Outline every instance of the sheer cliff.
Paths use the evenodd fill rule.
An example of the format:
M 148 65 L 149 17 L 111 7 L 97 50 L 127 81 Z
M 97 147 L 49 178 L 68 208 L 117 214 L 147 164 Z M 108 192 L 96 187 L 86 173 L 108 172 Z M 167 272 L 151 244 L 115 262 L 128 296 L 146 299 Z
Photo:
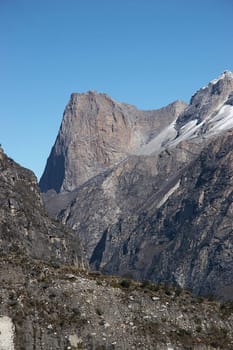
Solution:
M 176 102 L 162 109 L 153 111 L 141 111 L 130 105 L 117 102 L 113 100 L 105 94 L 99 94 L 93 91 L 82 94 L 72 94 L 69 102 L 65 109 L 61 126 L 57 138 L 47 162 L 45 170 L 40 181 L 40 187 L 43 192 L 53 189 L 57 192 L 71 191 L 79 186 L 91 178 L 110 168 L 131 154 L 133 154 L 142 146 L 147 143 L 165 127 L 171 123 L 180 113 L 186 105 L 182 102 Z

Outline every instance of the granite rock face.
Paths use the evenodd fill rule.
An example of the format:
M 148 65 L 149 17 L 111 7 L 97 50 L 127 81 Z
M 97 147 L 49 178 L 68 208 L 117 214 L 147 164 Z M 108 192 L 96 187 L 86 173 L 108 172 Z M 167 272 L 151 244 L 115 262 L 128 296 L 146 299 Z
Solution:
M 43 192 L 47 192 L 50 189 L 60 192 L 73 190 L 91 178 L 110 168 L 124 159 L 129 155 L 134 153 L 143 145 L 147 143 L 165 127 L 171 123 L 185 108 L 185 103 L 178 101 L 160 110 L 152 111 L 141 111 L 130 105 L 119 103 L 113 100 L 105 94 L 99 94 L 93 91 L 82 94 L 72 94 L 69 102 L 65 109 L 61 126 L 57 138 L 47 162 L 45 170 L 40 182 L 40 187 Z
M 69 191 L 62 190 L 59 194 L 51 190 L 44 194 L 44 201 L 50 213 L 72 227 L 83 241 L 86 256 L 92 268 L 111 274 L 130 274 L 135 278 L 141 280 L 147 279 L 156 282 L 168 281 L 191 289 L 197 294 L 207 294 L 212 293 L 223 299 L 232 299 L 233 280 L 231 194 L 232 183 L 231 172 L 231 162 L 233 145 L 231 129 L 233 128 L 233 109 L 232 104 L 233 76 L 231 72 L 224 72 L 221 76 L 200 90 L 192 97 L 189 105 L 171 118 L 169 123 L 157 130 L 146 142 L 119 162 L 113 164 L 74 189 Z

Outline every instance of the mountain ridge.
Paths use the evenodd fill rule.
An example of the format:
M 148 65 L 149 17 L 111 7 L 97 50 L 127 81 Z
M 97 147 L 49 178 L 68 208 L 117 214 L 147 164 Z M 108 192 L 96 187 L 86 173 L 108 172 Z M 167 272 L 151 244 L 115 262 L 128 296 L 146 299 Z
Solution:
M 186 104 L 180 101 L 174 102 L 158 110 L 146 111 L 142 111 L 137 109 L 133 106 L 123 103 L 116 102 L 110 98 L 105 94 L 99 94 L 95 92 L 88 92 L 83 94 L 72 94 L 69 102 L 65 109 L 62 123 L 56 141 L 48 159 L 46 167 L 40 181 L 40 187 L 43 193 L 52 188 L 57 192 L 74 189 L 92 177 L 114 165 L 124 159 L 129 155 L 136 153 L 138 148 L 143 144 L 147 143 L 160 130 L 180 113 L 184 108 Z M 55 181 L 52 174 L 56 174 Z
M 194 137 L 187 137 L 171 147 L 160 146 L 160 150 L 153 150 L 147 154 L 131 154 L 100 172 L 72 190 L 56 193 L 55 189 L 43 194 L 47 208 L 53 210 L 53 215 L 71 227 L 66 227 L 56 220 L 51 219 L 46 213 L 34 174 L 13 161 L 0 149 L 0 319 L 0 346 L 1 350 L 82 349 L 111 350 L 132 349 L 175 350 L 231 350 L 233 341 L 233 313 L 232 302 L 220 302 L 215 299 L 232 300 L 233 240 L 233 131 L 220 128 L 220 132 L 205 138 L 197 133 Z M 147 141 L 159 135 L 164 127 L 158 123 L 158 128 L 147 134 Z M 178 118 L 168 108 L 165 128 Z M 227 120 L 225 115 L 217 110 L 213 117 L 219 129 L 219 119 Z M 88 260 L 94 272 L 88 271 L 84 253 Z M 151 126 L 140 124 L 142 130 L 151 131 Z M 232 106 L 232 91 L 227 100 L 228 106 Z M 197 298 L 193 294 L 211 294 L 215 294 Z M 192 288 L 192 294 L 185 288 Z M 150 283 L 149 279 L 160 283 Z
M 193 95 L 188 106 L 178 104 L 179 111 L 175 114 L 169 109 L 163 111 L 167 114 L 164 125 L 151 123 L 150 119 L 141 119 L 148 125 L 136 124 L 147 133 L 139 147 L 119 161 L 115 162 L 74 188 L 62 189 L 61 193 L 54 194 L 48 192 L 43 194 L 46 207 L 50 213 L 72 227 L 83 241 L 86 256 L 92 268 L 109 273 L 125 274 L 130 273 L 139 280 L 149 279 L 155 282 L 165 280 L 190 288 L 198 294 L 207 294 L 211 290 L 220 298 L 231 298 L 231 285 L 227 270 L 229 266 L 227 256 L 221 255 L 218 265 L 214 264 L 215 250 L 221 251 L 220 243 L 216 245 L 214 238 L 222 228 L 220 224 L 212 225 L 211 208 L 208 197 L 217 197 L 215 206 L 220 209 L 216 214 L 219 221 L 231 227 L 223 215 L 224 209 L 220 194 L 228 196 L 231 183 L 227 180 L 231 173 L 230 165 L 227 156 L 223 158 L 224 167 L 218 155 L 223 148 L 231 158 L 231 134 L 230 130 L 233 126 L 232 102 L 233 88 L 233 74 L 226 72 Z M 225 169 L 222 174 L 226 174 L 217 191 L 215 175 L 203 192 L 197 187 L 200 203 L 206 198 L 207 207 L 200 208 L 192 187 L 196 180 L 193 171 L 199 178 L 202 173 L 211 174 L 209 169 L 215 169 L 209 159 L 216 159 L 216 166 Z M 227 245 L 231 240 L 231 229 L 222 234 L 221 240 Z M 209 250 L 202 251 L 202 237 L 205 233 L 208 237 Z M 187 242 L 192 246 L 188 257 L 185 239 L 186 224 L 188 228 Z M 173 265 L 173 250 L 169 247 L 177 247 L 175 262 Z M 222 280 L 219 275 L 218 269 L 221 264 L 224 271 Z M 203 259 L 206 269 L 201 270 L 200 259 Z M 203 224 L 203 216 L 208 218 L 206 222 L 206 230 Z M 219 279 L 224 288 L 216 287 Z M 123 145 L 125 141 L 124 137 L 118 139 Z M 83 165 L 76 161 L 76 167 Z M 164 119 L 164 114 L 156 117 Z M 200 269 L 200 278 L 198 278 L 198 269 Z M 204 156 L 207 161 L 200 161 Z M 189 179 L 185 186 L 185 178 Z M 214 266 L 212 270 L 207 267 Z M 183 215 L 187 221 L 183 220 Z

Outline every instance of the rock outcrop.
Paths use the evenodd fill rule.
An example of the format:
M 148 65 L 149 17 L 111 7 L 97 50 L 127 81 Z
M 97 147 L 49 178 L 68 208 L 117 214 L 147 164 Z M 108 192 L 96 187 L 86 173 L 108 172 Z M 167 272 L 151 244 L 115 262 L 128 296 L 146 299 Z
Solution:
M 40 181 L 40 187 L 43 193 L 51 189 L 57 192 L 71 191 L 93 177 L 105 171 L 137 151 L 141 147 L 147 143 L 165 127 L 169 125 L 185 108 L 185 103 L 178 101 L 162 109 L 153 111 L 141 111 L 130 105 L 119 103 L 113 100 L 105 94 L 101 94 L 92 91 L 82 94 L 72 94 L 69 102 L 65 109 L 61 126 L 57 138 L 47 162 L 45 170 Z
M 59 264 L 81 264 L 82 256 L 82 250 L 80 241 L 73 231 L 60 223 L 53 220 L 47 215 L 41 198 L 36 178 L 32 172 L 18 165 L 11 159 L 6 156 L 2 150 L 0 150 L 0 239 L 1 243 L 0 248 L 0 256 L 6 256 L 10 254 L 18 254 Z
M 108 167 L 71 191 L 64 191 L 57 193 L 50 191 L 43 195 L 46 205 L 51 214 L 61 219 L 75 230 L 78 236 L 83 239 L 86 256 L 92 268 L 106 272 L 122 275 L 129 273 L 135 278 L 141 280 L 149 279 L 156 282 L 167 281 L 190 288 L 197 294 L 207 294 L 212 293 L 223 299 L 232 299 L 233 281 L 231 206 L 231 196 L 232 178 L 231 161 L 233 145 L 232 134 L 229 130 L 233 127 L 233 109 L 232 105 L 233 83 L 233 76 L 231 72 L 224 72 L 221 76 L 200 90 L 192 97 L 189 105 L 171 118 L 169 122 L 157 131 L 140 147 L 119 162 Z

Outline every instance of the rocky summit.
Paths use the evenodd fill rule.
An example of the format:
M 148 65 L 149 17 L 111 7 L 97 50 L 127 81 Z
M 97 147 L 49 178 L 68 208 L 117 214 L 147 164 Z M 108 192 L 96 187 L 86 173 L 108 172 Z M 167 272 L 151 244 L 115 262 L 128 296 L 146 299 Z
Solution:
M 185 107 L 185 103 L 177 101 L 166 107 L 159 110 L 151 111 L 141 111 L 130 105 L 116 102 L 105 94 L 99 94 L 94 91 L 90 91 L 83 94 L 72 94 L 69 102 L 65 109 L 61 126 L 57 138 L 50 155 L 43 175 L 40 181 L 40 187 L 43 192 L 53 189 L 57 192 L 71 191 L 77 188 L 88 180 L 112 167 L 136 152 L 143 145 L 147 143 L 165 127 L 170 124 Z
M 43 192 L 44 201 L 49 212 L 74 229 L 83 242 L 85 255 L 92 269 L 120 275 L 129 274 L 140 281 L 169 282 L 184 287 L 190 288 L 197 294 L 213 294 L 223 299 L 233 299 L 233 255 L 231 199 L 232 183 L 231 161 L 233 145 L 231 128 L 233 128 L 233 74 L 227 71 L 195 93 L 188 104 L 176 102 L 158 111 L 142 112 L 131 106 L 115 102 L 105 95 L 92 92 L 84 94 L 74 94 L 65 110 L 61 127 L 40 182 L 40 187 Z

